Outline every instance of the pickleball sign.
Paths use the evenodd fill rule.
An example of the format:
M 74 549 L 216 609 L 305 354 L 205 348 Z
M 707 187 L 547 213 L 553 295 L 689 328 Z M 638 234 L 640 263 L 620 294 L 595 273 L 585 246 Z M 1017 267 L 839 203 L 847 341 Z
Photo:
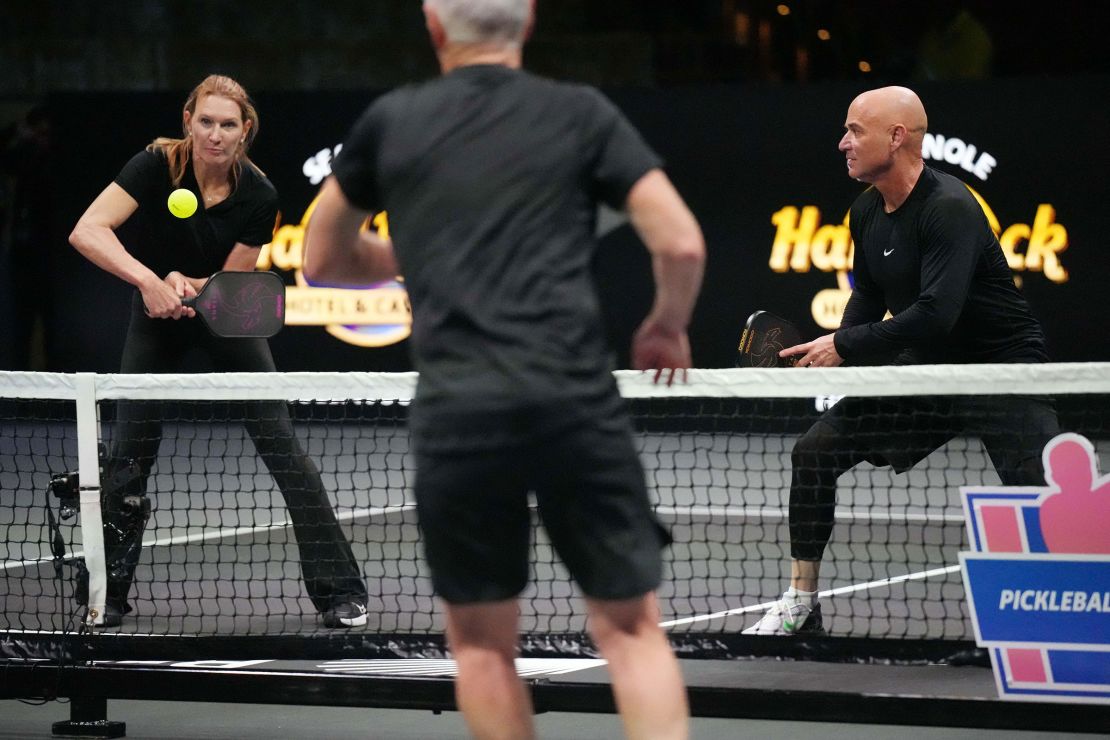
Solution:
M 1000 698 L 1013 700 L 1075 702 L 1110 704 L 1110 474 L 1099 475 L 1098 456 L 1089 439 L 1069 432 L 1050 440 L 1043 453 L 1046 488 L 961 487 L 971 552 L 960 552 L 961 567 L 977 644 L 989 649 Z

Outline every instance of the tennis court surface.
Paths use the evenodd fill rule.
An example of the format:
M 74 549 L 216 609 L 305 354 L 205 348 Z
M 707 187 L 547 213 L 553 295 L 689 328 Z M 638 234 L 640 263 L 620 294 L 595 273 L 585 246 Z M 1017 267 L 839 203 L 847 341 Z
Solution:
M 0 372 L 0 522 L 7 534 L 0 546 L 0 697 L 71 696 L 76 714 L 101 712 L 103 699 L 214 701 L 451 710 L 453 665 L 443 647 L 441 618 L 424 564 L 412 495 L 412 459 L 406 419 L 415 377 L 410 374 L 285 374 L 161 376 L 86 376 Z M 840 477 L 834 534 L 821 573 L 826 635 L 782 638 L 741 635 L 784 589 L 789 573 L 788 500 L 793 442 L 838 396 L 1024 392 L 1055 396 L 1063 428 L 1086 435 L 1095 445 L 1103 471 L 1110 469 L 1109 369 L 1103 364 L 1040 367 L 1032 380 L 1010 368 L 961 368 L 930 376 L 921 369 L 860 368 L 850 372 L 754 370 L 694 371 L 687 387 L 660 389 L 636 373 L 617 374 L 635 417 L 637 440 L 659 516 L 674 535 L 660 597 L 664 621 L 682 662 L 695 716 L 784 720 L 803 712 L 815 721 L 1093 732 L 1110 726 L 1107 706 L 1001 702 L 989 667 L 956 664 L 975 644 L 957 558 L 968 546 L 959 486 L 997 485 L 998 479 L 978 438 L 958 436 L 903 475 L 864 465 Z M 244 427 L 251 409 L 269 400 L 287 402 L 298 441 L 317 468 L 368 590 L 366 625 L 341 630 L 325 628 L 303 585 L 298 545 L 282 495 Z M 98 492 L 77 488 L 77 500 L 63 501 L 50 480 L 100 464 L 99 443 L 110 447 L 120 403 L 148 403 L 162 420 L 162 444 L 146 487 L 150 508 L 130 594 L 133 610 L 117 628 L 97 625 L 73 594 L 80 560 L 90 571 L 90 604 L 95 608 L 112 564 L 89 521 L 99 518 Z M 531 686 L 538 711 L 612 713 L 607 673 L 588 642 L 581 600 L 538 526 L 533 541 L 533 579 L 521 602 L 523 649 L 518 669 Z

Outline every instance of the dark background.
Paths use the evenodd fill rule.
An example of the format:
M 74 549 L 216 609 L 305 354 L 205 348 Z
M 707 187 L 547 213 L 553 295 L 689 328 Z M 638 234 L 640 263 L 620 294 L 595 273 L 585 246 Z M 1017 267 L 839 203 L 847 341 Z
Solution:
M 785 206 L 818 206 L 823 224 L 838 223 L 861 187 L 847 178 L 836 146 L 848 102 L 861 90 L 892 83 L 912 85 L 926 103 L 932 131 L 973 143 L 999 160 L 986 183 L 948 164 L 936 165 L 968 181 L 986 199 L 1003 224 L 1031 223 L 1039 203 L 1052 203 L 1069 234 L 1069 249 L 1060 256 L 1071 278 L 1059 285 L 1034 272 L 1016 275 L 1048 332 L 1055 360 L 1110 360 L 1103 286 L 1110 275 L 1105 220 L 1110 78 L 1100 3 L 1065 1 L 1031 8 L 991 2 L 763 2 L 688 0 L 683 2 L 539 0 L 537 30 L 525 53 L 525 66 L 538 73 L 600 85 L 619 104 L 666 160 L 669 173 L 703 224 L 710 252 L 709 270 L 691 334 L 698 366 L 729 366 L 744 316 L 759 307 L 794 317 L 809 334 L 820 330 L 809 317 L 809 302 L 818 290 L 837 286 L 834 273 L 772 273 L 767 264 L 774 232 L 770 214 Z M 156 136 L 180 131 L 180 107 L 188 90 L 210 71 L 232 74 L 251 90 L 263 119 L 253 156 L 280 189 L 284 223 L 296 223 L 315 190 L 300 170 L 305 158 L 342 140 L 351 121 L 376 94 L 393 86 L 434 75 L 438 69 L 424 33 L 419 2 L 123 2 L 108 4 L 24 4 L 3 9 L 0 38 L 0 140 L 4 176 L 0 181 L 0 369 L 116 370 L 125 325 L 127 286 L 81 259 L 65 241 L 78 216 L 130 156 Z M 606 234 L 598 260 L 599 284 L 614 345 L 625 364 L 629 335 L 651 301 L 650 269 L 643 249 L 625 225 Z M 408 369 L 405 344 L 370 349 L 345 344 L 318 327 L 289 327 L 271 342 L 282 369 Z

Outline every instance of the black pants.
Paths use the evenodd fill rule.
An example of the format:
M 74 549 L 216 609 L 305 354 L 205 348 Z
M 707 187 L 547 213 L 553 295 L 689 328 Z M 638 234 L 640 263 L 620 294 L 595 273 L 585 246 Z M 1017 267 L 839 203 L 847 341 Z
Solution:
M 322 611 L 337 603 L 354 600 L 365 602 L 367 591 L 350 546 L 340 528 L 314 462 L 305 455 L 295 435 L 285 401 L 260 401 L 243 403 L 243 423 L 284 498 L 299 549 L 302 573 L 307 591 L 316 608 Z M 274 372 L 275 366 L 266 339 L 220 338 L 211 335 L 197 319 L 151 319 L 144 314 L 141 298 L 136 292 L 121 364 L 121 373 L 164 373 L 179 370 L 189 352 L 199 349 L 209 356 L 216 372 Z M 143 492 L 160 445 L 162 434 L 162 404 L 122 400 L 118 405 L 115 431 L 108 466 L 117 466 L 132 458 L 139 464 Z M 135 567 L 133 562 L 119 575 L 109 579 L 108 597 L 124 607 Z M 120 500 L 128 489 L 106 490 L 103 505 L 106 518 L 123 506 Z M 111 551 L 113 533 L 106 528 L 106 551 Z
M 901 474 L 954 437 L 962 435 L 979 436 L 1004 486 L 1044 486 L 1041 455 L 1045 444 L 1060 432 L 1053 402 L 1043 397 L 995 396 L 990 397 L 878 398 L 846 398 L 837 403 L 802 436 L 793 447 L 789 518 L 792 558 L 796 560 L 820 561 L 833 531 L 838 477 L 865 460 L 877 466 L 891 466 Z

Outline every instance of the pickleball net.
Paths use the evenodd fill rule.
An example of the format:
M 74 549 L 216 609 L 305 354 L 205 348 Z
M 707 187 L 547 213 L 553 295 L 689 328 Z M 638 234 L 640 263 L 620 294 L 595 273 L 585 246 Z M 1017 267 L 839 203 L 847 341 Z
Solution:
M 34 654 L 39 643 L 57 651 L 60 638 L 114 656 L 206 657 L 280 652 L 320 658 L 356 649 L 421 655 L 442 645 L 443 624 L 424 561 L 412 490 L 414 470 L 407 420 L 416 374 L 336 373 L 125 375 L 0 373 L 0 581 L 0 643 L 8 653 Z M 1049 365 L 881 368 L 693 370 L 684 385 L 655 386 L 648 375 L 623 370 L 616 375 L 630 408 L 656 512 L 674 536 L 659 593 L 664 624 L 687 657 L 787 650 L 788 638 L 747 638 L 741 635 L 785 588 L 789 574 L 788 506 L 792 447 L 827 407 L 841 397 L 1052 396 L 1062 429 L 1086 435 L 1110 469 L 1110 364 L 1078 363 Z M 821 569 L 826 642 L 850 653 L 864 640 L 902 654 L 915 644 L 965 644 L 974 639 L 956 556 L 967 545 L 959 486 L 996 485 L 999 480 L 979 439 L 959 435 L 902 475 L 864 463 L 839 479 L 834 531 Z M 332 573 L 335 563 L 304 563 L 317 548 L 304 537 L 277 482 L 297 472 L 269 469 L 260 455 L 274 415 L 288 414 L 297 445 L 319 475 L 330 511 L 348 544 L 366 589 L 367 624 L 346 630 L 326 628 L 303 576 L 310 571 Z M 584 604 L 539 526 L 534 532 L 531 582 L 521 601 L 520 623 L 527 648 L 548 655 L 589 653 Z M 160 427 L 161 442 L 152 458 L 144 496 L 134 490 L 129 520 L 100 506 L 102 468 L 136 408 Z M 119 570 L 129 535 L 135 543 L 127 613 L 119 627 L 97 625 L 95 615 Z M 293 465 L 288 455 L 269 462 Z

